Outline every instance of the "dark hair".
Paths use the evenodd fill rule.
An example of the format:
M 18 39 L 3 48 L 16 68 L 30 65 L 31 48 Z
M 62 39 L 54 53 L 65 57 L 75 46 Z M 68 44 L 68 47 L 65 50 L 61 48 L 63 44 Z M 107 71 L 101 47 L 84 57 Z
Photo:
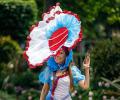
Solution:
M 69 54 L 69 52 L 68 47 L 62 46 L 62 48 L 65 52 L 66 56 L 70 55 Z

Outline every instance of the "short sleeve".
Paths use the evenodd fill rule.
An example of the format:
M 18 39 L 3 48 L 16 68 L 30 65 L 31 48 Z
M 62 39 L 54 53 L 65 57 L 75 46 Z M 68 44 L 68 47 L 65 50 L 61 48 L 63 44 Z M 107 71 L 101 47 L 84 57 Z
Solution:
M 43 83 L 48 83 L 49 84 L 51 79 L 52 73 L 47 66 L 39 75 L 39 81 Z
M 71 68 L 73 80 L 73 82 L 75 85 L 78 84 L 79 81 L 81 80 L 85 80 L 85 76 L 81 74 L 81 72 L 76 66 L 72 66 Z

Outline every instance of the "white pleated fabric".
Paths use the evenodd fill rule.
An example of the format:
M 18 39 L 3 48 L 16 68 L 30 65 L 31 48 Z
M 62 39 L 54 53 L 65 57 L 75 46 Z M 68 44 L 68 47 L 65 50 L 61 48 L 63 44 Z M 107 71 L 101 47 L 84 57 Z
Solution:
M 57 100 L 72 100 L 70 95 L 69 92 L 70 88 L 69 90 L 70 86 L 70 77 L 68 76 L 67 76 L 60 78 L 58 81 L 58 83 L 54 93 L 54 99 Z
M 31 40 L 32 39 L 29 43 L 30 46 L 29 47 L 27 51 L 26 52 L 26 53 L 29 58 L 28 59 L 33 66 L 36 66 L 34 65 L 41 63 L 39 62 L 43 62 L 43 58 L 44 60 L 47 59 L 48 56 L 52 54 L 49 48 L 48 44 L 48 40 L 45 35 L 45 29 L 46 23 L 44 22 L 40 22 L 37 28 L 36 26 L 32 31 L 30 35 Z

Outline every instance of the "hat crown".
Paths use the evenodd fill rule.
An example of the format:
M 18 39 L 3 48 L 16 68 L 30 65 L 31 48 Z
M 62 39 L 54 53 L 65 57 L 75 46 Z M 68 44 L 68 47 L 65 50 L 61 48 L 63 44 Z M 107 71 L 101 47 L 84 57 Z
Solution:
M 53 51 L 55 51 L 59 49 L 59 47 L 63 46 L 66 40 L 67 40 L 68 34 L 68 29 L 65 27 L 63 27 L 58 29 L 54 32 L 53 33 L 49 40 L 48 41 L 50 50 Z

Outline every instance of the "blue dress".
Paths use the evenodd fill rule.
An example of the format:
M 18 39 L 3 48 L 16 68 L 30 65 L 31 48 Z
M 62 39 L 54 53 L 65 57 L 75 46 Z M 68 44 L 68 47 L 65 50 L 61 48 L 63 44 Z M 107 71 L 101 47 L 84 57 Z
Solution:
M 58 70 L 62 70 L 66 68 L 68 68 L 68 66 L 72 59 L 72 50 L 66 58 L 65 64 L 64 65 L 60 65 L 58 66 L 55 62 L 53 58 L 50 58 L 48 61 L 48 65 L 47 63 L 48 67 L 45 68 L 43 72 L 40 73 L 39 77 L 39 81 L 45 84 L 45 83 L 49 84 L 49 86 L 50 88 L 48 93 L 46 97 L 46 100 L 50 100 L 52 88 L 53 74 L 54 71 Z M 72 77 L 74 85 L 77 85 L 80 80 L 85 80 L 85 76 L 81 74 L 81 71 L 76 67 L 78 66 L 72 66 L 70 67 L 72 72 Z
M 47 66 L 46 69 L 44 70 L 46 73 L 44 74 L 44 72 L 42 72 L 39 77 L 40 82 L 49 84 L 50 88 L 49 92 L 48 93 L 46 97 L 46 100 L 50 100 L 50 97 L 51 97 L 51 91 L 52 91 L 52 80 L 53 80 L 53 73 L 49 69 Z M 74 83 L 74 85 L 77 85 L 80 80 L 85 80 L 85 76 L 81 74 L 81 71 L 76 66 L 73 66 L 71 67 L 71 71 L 72 71 L 73 83 Z M 44 75 L 43 75 L 44 74 Z

